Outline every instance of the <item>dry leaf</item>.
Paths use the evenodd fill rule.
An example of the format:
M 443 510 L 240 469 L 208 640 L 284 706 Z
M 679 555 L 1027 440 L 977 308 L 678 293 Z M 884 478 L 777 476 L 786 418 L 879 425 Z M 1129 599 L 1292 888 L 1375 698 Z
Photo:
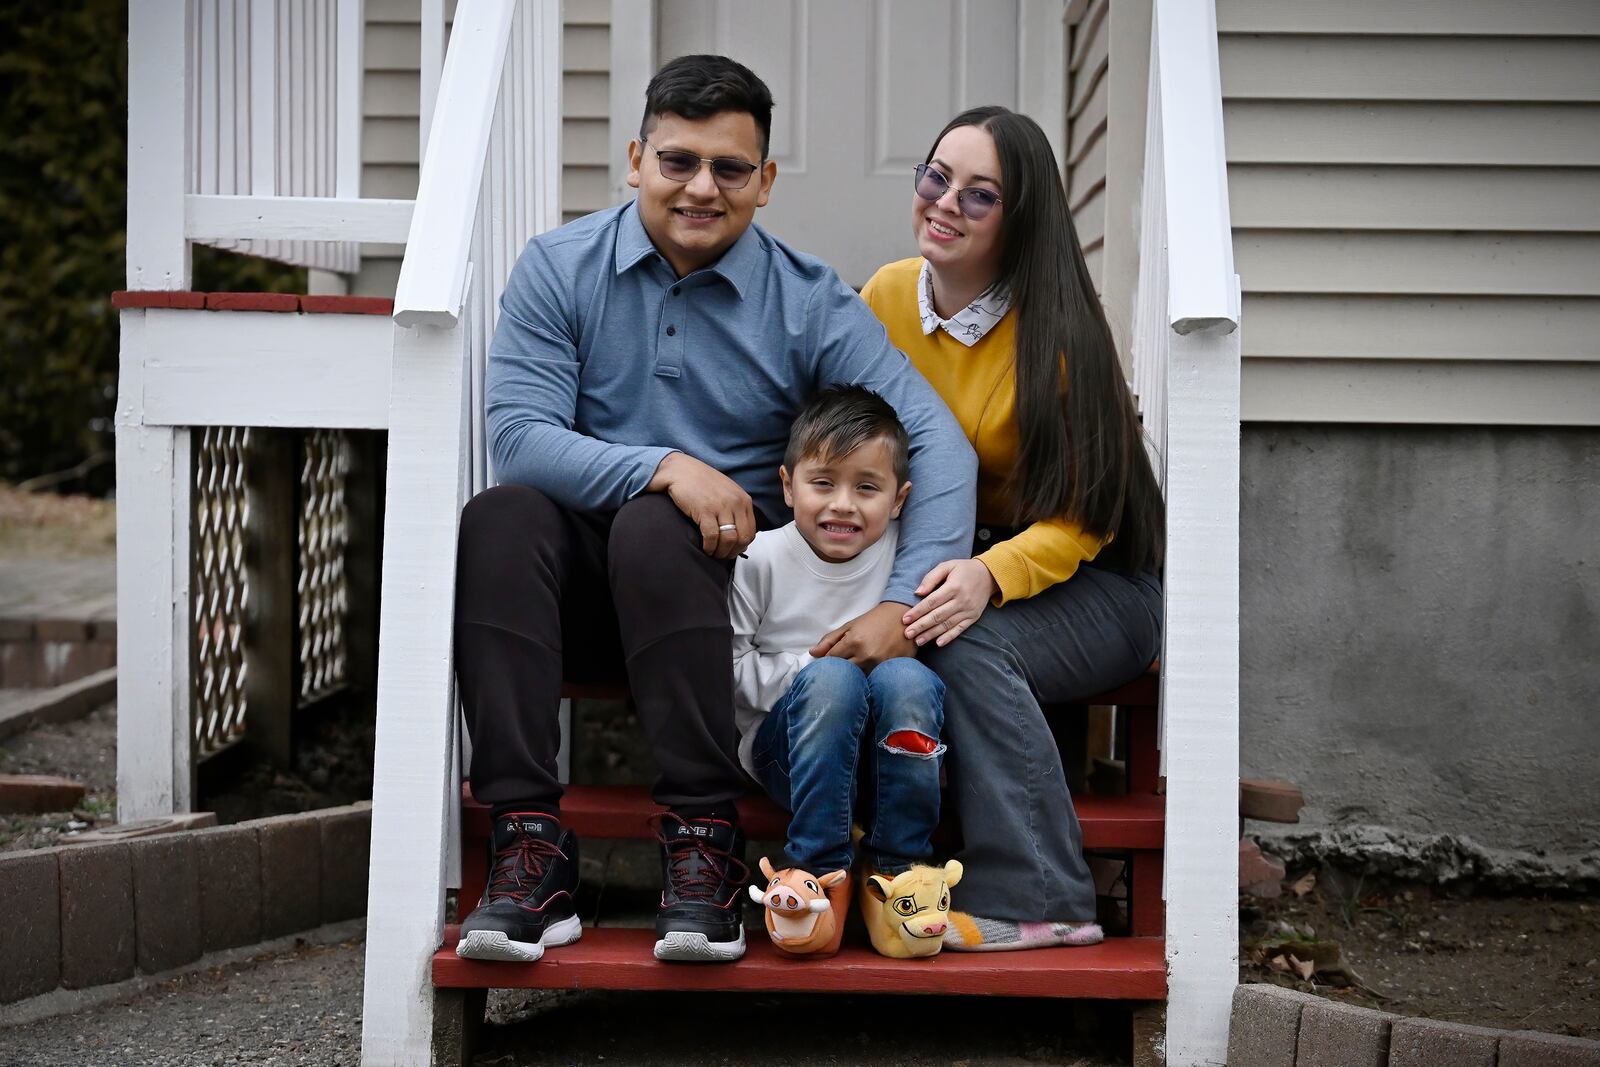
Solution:
M 1304 897 L 1316 886 L 1316 871 L 1309 871 L 1290 885 L 1290 889 L 1296 897 Z
M 1272 969 L 1286 974 L 1291 973 L 1291 967 L 1281 955 L 1276 955 L 1269 958 L 1266 962 L 1268 966 Z
M 1288 961 L 1293 968 L 1299 975 L 1302 979 L 1310 980 L 1315 970 L 1315 964 L 1310 961 L 1302 961 L 1292 954 L 1289 954 Z

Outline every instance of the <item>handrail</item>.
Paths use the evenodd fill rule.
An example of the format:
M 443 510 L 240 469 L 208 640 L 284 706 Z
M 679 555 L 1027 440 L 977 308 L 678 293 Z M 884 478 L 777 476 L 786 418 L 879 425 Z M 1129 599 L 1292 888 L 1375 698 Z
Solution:
M 1159 82 L 1160 129 L 1164 144 L 1166 215 L 1170 269 L 1168 301 L 1169 326 L 1179 335 L 1217 326 L 1228 334 L 1238 327 L 1240 312 L 1236 294 L 1225 152 L 1219 63 L 1214 4 L 1184 0 L 1157 0 L 1154 19 Z
M 470 254 L 482 180 L 516 0 L 461 0 L 452 28 L 426 153 L 421 169 L 417 198 L 397 287 L 394 320 L 403 327 L 423 325 L 454 327 L 460 319 L 465 299 Z

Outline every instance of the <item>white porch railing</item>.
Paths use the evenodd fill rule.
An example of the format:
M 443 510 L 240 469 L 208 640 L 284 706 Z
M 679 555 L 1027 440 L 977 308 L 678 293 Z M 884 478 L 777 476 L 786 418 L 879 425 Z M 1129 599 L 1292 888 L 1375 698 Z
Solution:
M 1191 0 L 1155 0 L 1152 32 L 1139 274 L 1133 338 L 1135 383 L 1157 454 L 1168 507 L 1165 638 L 1162 660 L 1162 759 L 1167 785 L 1165 864 L 1169 982 L 1166 1053 L 1169 1067 L 1225 1063 L 1231 994 L 1237 981 L 1238 581 L 1240 289 L 1233 262 L 1214 7 Z
M 352 272 L 359 266 L 359 244 L 247 237 L 250 205 L 239 215 L 237 198 L 303 197 L 353 199 L 359 197 L 363 0 L 193 0 L 188 23 L 195 66 L 193 87 L 187 103 L 194 136 L 187 184 L 189 237 L 214 246 L 329 271 Z
M 459 802 L 451 650 L 456 527 L 461 506 L 490 474 L 471 412 L 481 409 L 484 360 L 505 282 L 527 239 L 558 222 L 561 12 L 557 0 L 460 0 L 426 136 L 419 190 L 397 289 L 381 607 L 378 695 L 362 1063 L 429 1064 L 433 1004 L 429 960 L 442 939 L 444 889 L 457 880 L 454 826 Z M 424 5 L 424 40 L 435 37 L 443 5 Z

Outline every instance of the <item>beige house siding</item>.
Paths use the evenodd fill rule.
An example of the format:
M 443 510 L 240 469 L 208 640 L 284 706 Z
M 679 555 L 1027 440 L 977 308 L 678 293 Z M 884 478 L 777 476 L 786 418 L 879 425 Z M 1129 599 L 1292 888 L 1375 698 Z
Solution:
M 364 46 L 362 196 L 414 198 L 418 182 L 419 109 L 420 0 L 367 0 Z M 610 0 L 563 0 L 563 113 L 561 213 L 566 221 L 608 204 L 608 86 Z M 360 294 L 392 295 L 399 274 L 399 246 L 368 246 L 351 290 Z M 447 0 L 447 18 L 454 15 L 455 0 Z
M 1067 40 L 1067 139 L 1064 160 L 1068 204 L 1072 209 L 1072 219 L 1097 289 L 1103 291 L 1106 227 L 1106 133 L 1111 97 L 1111 35 L 1110 0 L 1091 0 L 1080 18 L 1073 26 Z
M 1217 0 L 1236 261 L 1244 289 L 1243 417 L 1247 420 L 1600 425 L 1600 86 L 1600 5 L 1550 0 L 1513 4 L 1474 0 L 1441 8 L 1423 1 L 1350 0 L 1340 5 L 1285 5 L 1272 0 Z

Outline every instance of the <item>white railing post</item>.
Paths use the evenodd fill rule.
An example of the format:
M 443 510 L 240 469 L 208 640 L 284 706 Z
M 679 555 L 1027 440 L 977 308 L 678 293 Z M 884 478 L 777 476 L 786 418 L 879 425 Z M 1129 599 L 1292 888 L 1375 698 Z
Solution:
M 144 423 L 144 365 L 148 355 L 145 328 L 147 311 L 121 311 L 121 349 L 116 429 L 117 531 L 117 793 L 117 816 L 119 823 L 189 810 L 191 802 L 190 585 L 190 544 L 192 476 L 189 429 Z
M 469 407 L 471 345 L 483 343 L 487 316 L 474 299 L 473 286 L 501 286 L 504 278 L 485 261 L 493 242 L 475 239 L 488 198 L 485 171 L 516 6 L 515 0 L 460 0 L 439 85 L 397 292 L 381 608 L 367 949 L 364 994 L 362 1063 L 368 1067 L 430 1064 L 433 1006 L 430 960 L 442 940 L 444 892 L 453 862 L 452 792 L 458 788 L 454 746 L 456 722 L 452 656 L 453 597 L 458 517 L 471 485 Z M 424 41 L 433 8 L 442 29 L 442 3 L 424 5 Z M 495 212 L 501 226 L 510 212 Z
M 1215 325 L 1235 328 L 1239 317 L 1238 291 L 1233 287 L 1234 272 L 1215 13 L 1211 0 L 1158 0 L 1153 23 L 1161 65 L 1162 94 L 1158 103 L 1163 140 L 1171 285 L 1169 300 L 1173 330 L 1181 334 Z
M 116 416 L 118 599 L 118 821 L 186 811 L 190 805 L 189 632 L 190 435 L 188 429 L 143 424 L 144 311 L 121 312 L 121 365 Z M 129 24 L 127 282 L 129 289 L 182 290 L 190 285 L 190 254 L 184 226 L 184 204 L 189 185 L 193 137 L 190 95 L 196 63 L 191 32 L 192 0 L 166 0 L 143 6 Z
M 1155 0 L 1146 174 L 1145 227 L 1157 228 L 1161 239 L 1144 242 L 1158 262 L 1142 264 L 1140 334 L 1157 364 L 1152 398 L 1160 405 L 1168 521 L 1165 575 L 1165 640 L 1162 658 L 1162 754 L 1167 783 L 1165 874 L 1168 967 L 1167 1062 L 1170 1067 L 1224 1064 L 1232 993 L 1237 981 L 1237 891 L 1239 652 L 1239 288 L 1233 265 L 1214 6 L 1192 0 Z
M 129 289 L 180 290 L 189 286 L 190 256 L 184 233 L 184 196 L 189 190 L 192 133 L 189 102 L 195 64 L 189 29 L 194 0 L 165 0 L 141 6 L 129 22 L 127 197 L 127 284 Z

